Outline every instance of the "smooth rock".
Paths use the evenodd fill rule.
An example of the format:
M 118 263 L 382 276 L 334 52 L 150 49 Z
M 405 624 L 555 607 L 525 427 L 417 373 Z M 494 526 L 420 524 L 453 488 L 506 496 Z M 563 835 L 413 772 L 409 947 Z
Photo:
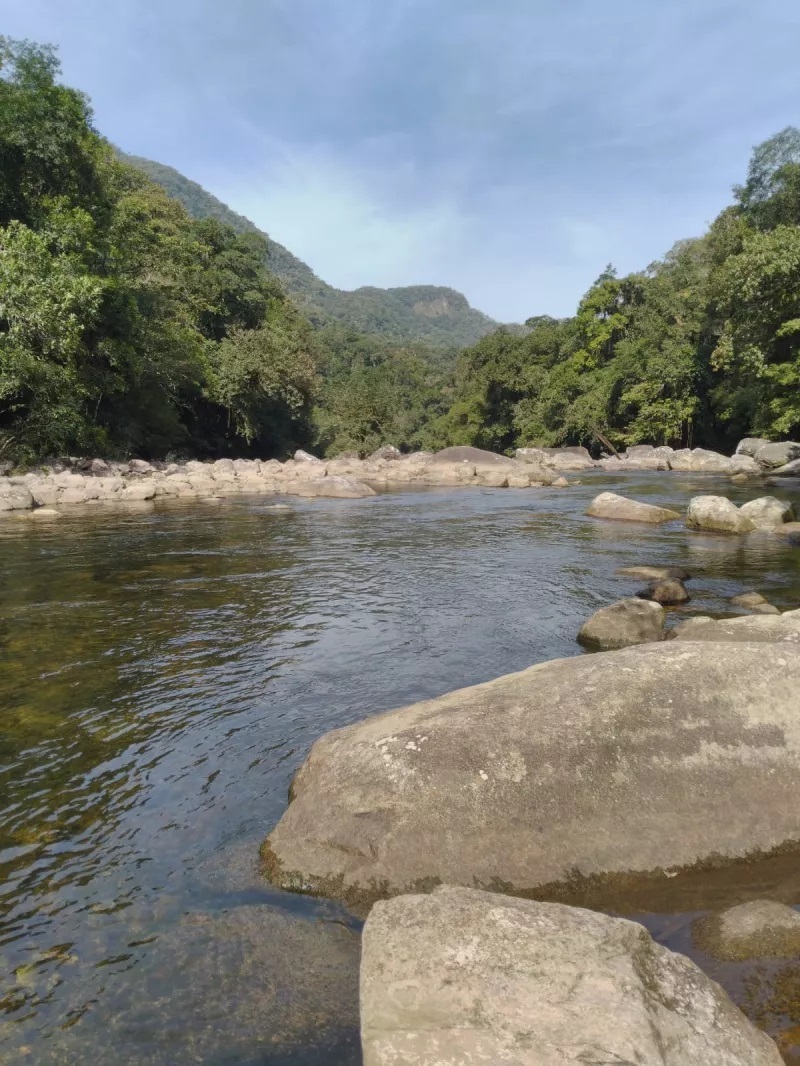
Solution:
M 730 602 L 737 606 L 749 609 L 755 607 L 765 604 L 768 602 L 764 596 L 757 592 L 751 591 L 732 597 Z
M 751 610 L 755 613 L 770 615 L 780 615 L 781 611 L 775 606 L 769 603 L 764 603 L 756 606 Z
M 795 511 L 792 504 L 774 497 L 762 497 L 743 504 L 738 511 L 747 517 L 760 529 L 771 529 L 795 520 Z
M 354 478 L 346 476 L 330 476 L 317 481 L 300 482 L 287 486 L 286 491 L 294 495 L 309 497 L 319 497 L 349 499 L 356 499 L 375 496 L 375 490 L 364 483 Z
M 685 524 L 690 528 L 710 531 L 734 533 L 739 534 L 749 532 L 756 528 L 754 522 L 740 511 L 731 501 L 724 497 L 707 495 L 695 497 L 690 501 Z
M 634 522 L 642 522 L 655 524 L 680 519 L 680 513 L 665 508 L 626 498 L 611 492 L 603 492 L 592 501 L 586 513 L 590 516 L 600 518 Z
M 769 469 L 782 467 L 800 458 L 800 442 L 791 442 L 770 443 L 762 445 L 755 453 L 755 459 L 761 467 Z
M 60 512 L 55 509 L 44 507 L 38 507 L 30 511 L 30 516 L 38 518 L 55 518 L 60 517 Z
M 748 477 L 753 476 L 760 476 L 763 472 L 762 468 L 754 458 L 744 455 L 734 455 L 729 461 L 728 471 L 733 476 L 739 475 L 743 474 Z
M 323 462 L 319 458 L 306 451 L 300 449 L 295 452 L 293 457 L 295 462 L 302 463 L 316 463 Z
M 800 459 L 796 459 L 780 467 L 770 470 L 770 477 L 800 477 Z
M 787 522 L 780 526 L 774 527 L 773 532 L 778 535 L 788 540 L 790 544 L 800 546 L 800 522 Z
M 669 460 L 670 468 L 677 471 L 717 473 L 729 473 L 734 472 L 731 459 L 719 453 L 698 447 L 697 449 L 684 449 L 674 452 Z
M 130 472 L 137 474 L 144 474 L 153 472 L 154 468 L 149 462 L 138 459 L 130 459 L 128 465 Z
M 469 463 L 479 466 L 515 466 L 514 461 L 506 456 L 481 449 L 464 446 L 445 448 L 435 453 L 431 459 L 431 463 Z
M 767 615 L 750 615 L 718 620 L 708 619 L 692 619 L 677 626 L 670 634 L 672 640 L 698 642 L 711 642 L 716 644 L 745 642 L 754 644 L 759 643 L 800 645 L 800 621 L 779 613 L 777 616 Z
M 721 988 L 687 958 L 655 944 L 642 924 L 558 904 L 519 900 L 465 888 L 443 887 L 428 895 L 410 895 L 375 904 L 365 924 L 360 977 L 361 1027 L 364 1066 L 708 1066 L 782 1066 L 775 1042 L 752 1026 Z
M 641 599 L 655 602 L 664 606 L 672 606 L 687 603 L 691 598 L 682 581 L 674 578 L 667 578 L 653 583 L 637 593 L 637 597 Z
M 692 578 L 692 574 L 683 568 L 677 567 L 632 566 L 618 569 L 615 573 L 620 576 L 628 576 L 650 581 L 658 581 L 673 578 L 684 582 Z
M 394 461 L 402 459 L 402 453 L 398 448 L 392 445 L 384 445 L 375 451 L 370 457 L 371 460 L 377 460 Z
M 567 488 L 571 485 L 568 480 L 562 476 L 560 476 L 551 481 L 551 487 L 556 488 Z
M 769 441 L 763 438 L 743 438 L 736 447 L 736 454 L 754 457 L 760 448 L 770 443 Z
M 797 796 L 800 789 L 800 648 L 791 644 L 670 642 L 555 661 L 338 729 L 317 741 L 293 782 L 290 805 L 261 850 L 269 878 L 280 887 L 343 899 L 362 910 L 376 899 L 446 883 L 568 899 L 590 877 L 595 893 L 620 875 L 684 869 L 713 858 L 717 864 L 784 845 L 800 846 Z M 748 622 L 775 623 L 781 619 L 753 618 Z
M 577 638 L 578 642 L 594 649 L 617 649 L 662 640 L 664 636 L 665 615 L 661 607 L 656 603 L 636 598 L 626 598 L 595 612 L 582 626 Z
M 694 939 L 703 950 L 719 959 L 727 961 L 741 961 L 754 958 L 791 958 L 800 957 L 800 914 L 790 906 L 769 900 L 754 900 L 731 908 L 718 914 L 711 915 L 697 923 L 694 928 Z

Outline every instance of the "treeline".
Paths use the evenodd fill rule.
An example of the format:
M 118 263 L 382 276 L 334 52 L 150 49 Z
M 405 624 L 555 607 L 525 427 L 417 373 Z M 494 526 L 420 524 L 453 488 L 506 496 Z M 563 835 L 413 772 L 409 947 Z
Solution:
M 523 445 L 596 444 L 598 431 L 619 446 L 643 442 L 681 446 L 704 445 L 726 447 L 749 433 L 777 439 L 800 436 L 800 131 L 789 127 L 754 150 L 745 184 L 734 190 L 735 202 L 720 214 L 703 237 L 679 242 L 665 257 L 642 272 L 619 278 L 610 265 L 584 296 L 574 317 L 558 320 L 541 316 L 527 321 L 531 333 L 520 339 L 500 330 L 463 353 L 458 360 L 452 405 L 436 426 L 436 435 L 454 444 L 471 444 L 502 451 Z
M 93 127 L 89 103 L 82 94 L 58 83 L 59 66 L 52 49 L 0 38 L 0 449 L 20 461 L 55 454 L 128 454 L 160 457 L 169 454 L 278 454 L 311 442 L 313 407 L 319 384 L 312 331 L 264 268 L 265 244 L 257 234 L 239 234 L 215 220 L 196 220 L 137 170 L 122 164 Z

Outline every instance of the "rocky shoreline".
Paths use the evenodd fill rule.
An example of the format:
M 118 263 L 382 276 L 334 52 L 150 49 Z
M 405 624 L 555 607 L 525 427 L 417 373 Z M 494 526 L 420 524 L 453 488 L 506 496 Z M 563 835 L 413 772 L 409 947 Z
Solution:
M 400 486 L 517 488 L 569 487 L 564 474 L 600 470 L 614 473 L 669 470 L 730 475 L 735 478 L 800 476 L 800 444 L 789 442 L 781 444 L 744 440 L 732 458 L 702 449 L 675 451 L 669 447 L 635 446 L 619 457 L 592 459 L 586 448 L 519 448 L 514 459 L 472 447 L 451 447 L 436 453 L 422 452 L 404 455 L 392 446 L 385 446 L 366 459 L 347 455 L 324 461 L 300 450 L 287 461 L 230 459 L 176 463 L 69 458 L 40 465 L 38 469 L 16 474 L 8 468 L 0 480 L 0 512 L 19 511 L 52 516 L 59 508 L 170 499 L 207 499 L 244 494 L 358 499 L 368 497 L 383 489 Z

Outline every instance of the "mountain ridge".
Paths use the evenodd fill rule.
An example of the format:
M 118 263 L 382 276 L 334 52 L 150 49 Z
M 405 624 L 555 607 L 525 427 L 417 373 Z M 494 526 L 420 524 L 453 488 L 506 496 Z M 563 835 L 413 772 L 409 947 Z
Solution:
M 500 323 L 472 307 L 461 292 L 446 286 L 420 285 L 385 288 L 363 286 L 353 290 L 341 290 L 325 282 L 305 263 L 249 220 L 177 170 L 164 164 L 119 151 L 120 160 L 144 173 L 184 206 L 194 218 L 215 218 L 239 232 L 257 232 L 268 241 L 268 266 L 281 281 L 288 295 L 294 299 L 314 325 L 322 327 L 335 321 L 365 334 L 375 334 L 403 341 L 423 341 L 429 344 L 456 347 L 470 346 L 499 327 Z

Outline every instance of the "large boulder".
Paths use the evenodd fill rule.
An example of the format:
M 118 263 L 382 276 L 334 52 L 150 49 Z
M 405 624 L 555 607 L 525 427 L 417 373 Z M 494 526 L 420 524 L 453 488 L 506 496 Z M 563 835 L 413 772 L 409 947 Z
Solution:
M 671 470 L 690 472 L 723 473 L 735 472 L 730 458 L 716 452 L 700 448 L 694 449 L 684 449 L 674 452 L 669 461 Z
M 707 495 L 695 497 L 691 500 L 687 512 L 686 523 L 688 527 L 700 530 L 741 534 L 754 530 L 756 526 L 752 519 L 742 513 L 731 501 L 724 497 Z
M 654 602 L 666 606 L 680 605 L 689 602 L 690 596 L 683 582 L 674 578 L 668 578 L 655 581 L 637 593 L 638 598 Z
M 767 469 L 780 468 L 800 458 L 800 443 L 796 442 L 766 443 L 756 451 L 754 457 L 760 466 Z
M 446 887 L 427 895 L 409 895 L 375 905 L 364 927 L 360 985 L 363 1066 L 575 1066 L 579 1064 L 646 1066 L 782 1066 L 775 1042 L 752 1026 L 721 988 L 685 957 L 656 944 L 639 923 L 567 906 L 515 899 L 464 888 Z
M 790 906 L 770 900 L 754 900 L 733 907 L 720 913 L 711 915 L 695 925 L 694 938 L 702 949 L 717 958 L 728 961 L 741 961 L 754 958 L 795 958 L 800 956 L 800 914 Z
M 402 459 L 402 453 L 398 448 L 392 445 L 384 445 L 376 450 L 369 458 L 373 460 L 396 461 Z
M 28 489 L 20 485 L 2 485 L 0 488 L 0 512 L 5 511 L 24 510 L 31 509 L 34 505 L 34 497 Z
M 435 464 L 448 463 L 468 463 L 480 467 L 508 467 L 512 468 L 516 465 L 513 460 L 504 455 L 477 448 L 465 446 L 444 448 L 433 455 L 430 462 Z
M 778 468 L 770 470 L 770 477 L 800 477 L 800 459 L 796 459 Z
M 745 515 L 755 524 L 756 528 L 765 529 L 773 529 L 795 519 L 795 511 L 792 504 L 774 497 L 762 497 L 743 504 L 739 509 L 740 514 Z
M 664 636 L 665 614 L 657 603 L 637 598 L 626 598 L 597 611 L 582 625 L 577 638 L 578 642 L 593 650 L 617 649 L 662 640 Z
M 322 460 L 310 453 L 299 448 L 294 454 L 293 458 L 296 463 L 320 463 Z
M 735 454 L 754 457 L 760 448 L 770 443 L 766 438 L 743 438 L 737 446 Z
M 740 616 L 726 619 L 716 620 L 703 616 L 689 620 L 679 625 L 669 634 L 671 639 L 694 642 L 710 642 L 716 644 L 732 642 L 783 644 L 800 645 L 800 619 L 795 619 L 779 613 Z
M 754 458 L 744 455 L 734 455 L 729 461 L 728 472 L 733 476 L 760 476 L 763 472 L 763 470 Z
M 681 517 L 679 513 L 666 508 L 626 498 L 611 492 L 602 492 L 592 501 L 586 513 L 590 516 L 607 519 L 634 522 L 642 522 L 654 524 L 675 520 Z
M 356 499 L 375 496 L 375 490 L 363 482 L 348 476 L 329 476 L 318 480 L 300 481 L 286 486 L 283 490 L 289 494 L 312 498 L 319 497 L 350 499 Z
M 597 894 L 617 874 L 677 870 L 710 860 L 734 859 L 800 841 L 796 799 L 800 785 L 800 716 L 797 712 L 800 648 L 790 645 L 671 642 L 558 660 L 339 729 L 318 740 L 292 783 L 292 801 L 261 851 L 269 878 L 280 887 L 340 898 L 362 909 L 375 899 L 445 883 L 501 888 L 513 894 L 579 892 L 589 878 Z

